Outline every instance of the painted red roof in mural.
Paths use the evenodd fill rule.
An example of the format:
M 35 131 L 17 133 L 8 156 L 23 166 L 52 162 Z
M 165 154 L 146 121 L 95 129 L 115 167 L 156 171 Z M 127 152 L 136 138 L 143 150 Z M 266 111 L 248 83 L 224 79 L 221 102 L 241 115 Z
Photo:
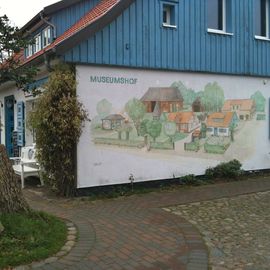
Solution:
M 87 13 L 78 21 L 60 36 L 52 43 L 48 46 L 42 50 L 39 51 L 30 57 L 26 59 L 25 59 L 24 63 L 27 63 L 48 51 L 52 49 L 56 46 L 69 38 L 80 31 L 81 30 L 90 25 L 96 21 L 101 18 L 115 6 L 120 0 L 102 0 L 101 2 Z
M 233 109 L 230 107 L 235 106 L 239 106 L 239 110 L 242 111 L 250 111 L 255 106 L 254 101 L 255 100 L 249 99 L 233 99 L 229 100 L 226 100 L 222 109 L 222 111 L 230 111 Z
M 178 124 L 181 123 L 181 124 L 188 123 L 191 121 L 192 121 L 193 117 L 194 117 L 194 113 L 189 111 L 185 111 L 183 112 L 179 112 L 169 113 L 168 116 L 168 120 L 171 121 L 178 123 Z
M 215 112 L 211 114 L 210 114 L 207 119 L 207 126 L 210 127 L 221 127 L 228 128 L 230 124 L 232 121 L 234 114 L 234 112 Z

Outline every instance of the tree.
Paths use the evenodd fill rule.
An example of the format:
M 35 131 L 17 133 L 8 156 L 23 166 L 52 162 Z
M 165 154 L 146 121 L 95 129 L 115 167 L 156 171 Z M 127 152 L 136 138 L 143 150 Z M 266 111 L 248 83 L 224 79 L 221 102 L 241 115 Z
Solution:
M 213 82 L 215 83 L 209 83 L 205 86 L 204 90 L 203 95 L 201 98 L 202 103 L 205 109 L 205 111 L 210 112 L 220 112 L 225 102 L 224 93 L 223 89 L 219 86 L 217 82 Z
M 45 88 L 45 90 L 39 98 L 36 104 L 36 109 L 30 115 L 29 123 L 36 131 L 36 137 L 37 157 L 41 166 L 44 170 L 47 183 L 57 191 L 59 195 L 66 196 L 71 196 L 75 195 L 76 189 L 76 180 L 75 176 L 76 164 L 76 146 L 82 131 L 83 122 L 88 119 L 87 114 L 82 105 L 78 100 L 76 94 L 76 78 L 74 69 L 70 66 L 66 65 L 58 65 L 50 75 L 49 80 Z
M 140 124 L 146 112 L 146 108 L 144 104 L 139 100 L 135 98 L 134 98 L 130 100 L 129 100 L 125 106 L 125 109 L 129 116 L 132 120 L 137 131 L 137 135 L 140 136 Z
M 20 54 L 21 50 L 27 47 L 31 41 L 29 42 L 22 34 L 17 27 L 12 27 L 7 16 L 0 16 L 0 85 L 8 81 L 14 82 L 18 88 L 26 90 L 29 83 L 33 82 L 33 79 L 37 71 L 35 68 L 27 66 L 20 66 Z M 4 146 L 0 144 L 0 213 L 23 212 L 29 212 L 29 207 L 24 198 L 18 183 L 18 180 L 13 171 L 11 164 L 9 160 Z
M 0 85 L 8 81 L 14 82 L 18 88 L 26 91 L 29 83 L 33 82 L 34 78 L 37 74 L 37 70 L 35 67 L 27 65 L 23 66 L 21 64 L 22 54 L 23 56 L 22 50 L 34 42 L 24 37 L 22 32 L 16 27 L 12 26 L 7 16 L 0 16 Z
M 162 128 L 162 125 L 160 121 L 156 120 L 152 120 L 147 123 L 147 133 L 152 137 L 154 142 L 156 141 L 156 138 L 160 136 Z
M 259 112 L 264 112 L 265 110 L 265 106 L 266 100 L 265 98 L 260 91 L 256 91 L 251 97 L 252 100 L 254 100 L 256 107 L 256 111 Z

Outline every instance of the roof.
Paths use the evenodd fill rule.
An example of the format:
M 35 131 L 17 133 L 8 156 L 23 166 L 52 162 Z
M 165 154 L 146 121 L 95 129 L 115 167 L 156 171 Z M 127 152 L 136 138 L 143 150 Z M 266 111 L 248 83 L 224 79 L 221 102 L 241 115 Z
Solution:
M 68 7 L 79 2 L 84 1 L 82 0 L 63 0 L 65 1 L 60 1 L 45 7 L 38 13 L 29 21 L 20 29 L 23 32 L 27 31 L 30 28 L 36 25 L 40 20 L 40 13 L 41 15 L 41 12 L 44 17 L 56 12 L 60 10 Z
M 169 121 L 173 121 L 173 122 L 181 124 L 185 123 L 189 123 L 192 118 L 194 117 L 194 113 L 190 111 L 186 111 L 188 112 L 179 112 L 169 113 L 168 115 L 168 119 Z
M 223 106 L 222 111 L 230 111 L 232 110 L 231 106 L 235 105 L 239 105 L 240 106 L 239 110 L 242 111 L 247 111 L 251 110 L 254 106 L 254 100 L 250 99 L 229 99 L 231 100 L 226 100 Z
M 118 114 L 112 114 L 110 115 L 109 115 L 106 117 L 101 120 L 124 120 L 125 119 L 122 115 Z
M 52 52 L 56 51 L 61 52 L 61 51 L 70 49 L 75 46 L 83 39 L 88 38 L 95 33 L 103 28 L 112 21 L 124 11 L 134 0 L 101 0 L 94 8 L 90 10 L 80 19 L 66 31 L 47 47 L 28 58 L 24 60 L 23 64 L 30 62 L 35 59 L 49 51 Z M 65 2 L 66 1 L 62 1 L 55 4 L 55 5 L 60 3 Z M 50 8 L 53 9 L 53 7 L 49 6 L 48 9 Z M 70 2 L 76 2 L 75 0 Z
M 207 127 L 219 127 L 228 128 L 232 121 L 235 113 L 233 112 L 213 112 L 215 113 L 210 114 L 207 119 L 207 124 L 206 122 Z
M 177 88 L 171 87 L 152 87 L 148 89 L 148 90 L 141 99 L 141 101 L 183 101 L 183 98 L 180 92 Z

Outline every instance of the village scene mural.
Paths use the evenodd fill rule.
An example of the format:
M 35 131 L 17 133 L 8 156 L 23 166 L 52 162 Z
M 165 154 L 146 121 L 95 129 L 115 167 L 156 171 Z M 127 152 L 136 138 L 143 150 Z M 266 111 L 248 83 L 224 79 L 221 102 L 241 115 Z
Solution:
M 91 121 L 86 123 L 78 145 L 78 187 L 86 187 L 90 185 L 103 185 L 129 183 L 131 177 L 135 182 L 151 180 L 168 179 L 190 174 L 201 175 L 209 167 L 235 159 L 239 160 L 243 165 L 243 170 L 252 170 L 268 168 L 270 160 L 269 122 L 268 121 L 270 80 L 263 78 L 252 78 L 237 76 L 187 73 L 111 68 L 92 67 L 78 66 L 77 70 L 78 82 L 78 96 L 88 112 Z M 88 178 L 91 174 L 91 184 Z
M 98 102 L 96 106 L 96 115 L 92 121 L 91 125 L 94 144 L 137 148 L 151 151 L 155 150 L 164 151 L 170 150 L 182 155 L 193 152 L 193 155 L 210 154 L 221 155 L 238 145 L 247 143 L 246 136 L 255 126 L 255 122 L 265 121 L 266 117 L 265 111 L 266 99 L 260 91 L 255 89 L 253 94 L 241 99 L 227 99 L 223 89 L 216 81 L 210 82 L 205 86 L 203 90 L 197 92 L 191 88 L 187 88 L 183 82 L 179 81 L 175 81 L 170 86 L 158 87 L 149 87 L 140 98 L 131 97 L 123 107 L 116 108 L 112 104 L 109 99 L 103 99 Z

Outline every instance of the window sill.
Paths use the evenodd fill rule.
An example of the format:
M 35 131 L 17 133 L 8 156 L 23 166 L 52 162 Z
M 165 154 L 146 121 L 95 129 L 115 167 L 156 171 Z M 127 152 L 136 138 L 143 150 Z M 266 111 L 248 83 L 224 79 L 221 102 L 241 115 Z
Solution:
M 270 41 L 270 38 L 269 37 L 259 36 L 255 35 L 254 37 L 256 40 L 269 41 Z
M 207 31 L 208 33 L 213 34 L 218 34 L 222 35 L 233 36 L 234 34 L 233 33 L 229 33 L 222 30 L 214 29 L 212 29 L 208 28 Z
M 164 23 L 163 22 L 162 26 L 168 28 L 177 29 L 177 26 L 176 25 L 172 25 Z

